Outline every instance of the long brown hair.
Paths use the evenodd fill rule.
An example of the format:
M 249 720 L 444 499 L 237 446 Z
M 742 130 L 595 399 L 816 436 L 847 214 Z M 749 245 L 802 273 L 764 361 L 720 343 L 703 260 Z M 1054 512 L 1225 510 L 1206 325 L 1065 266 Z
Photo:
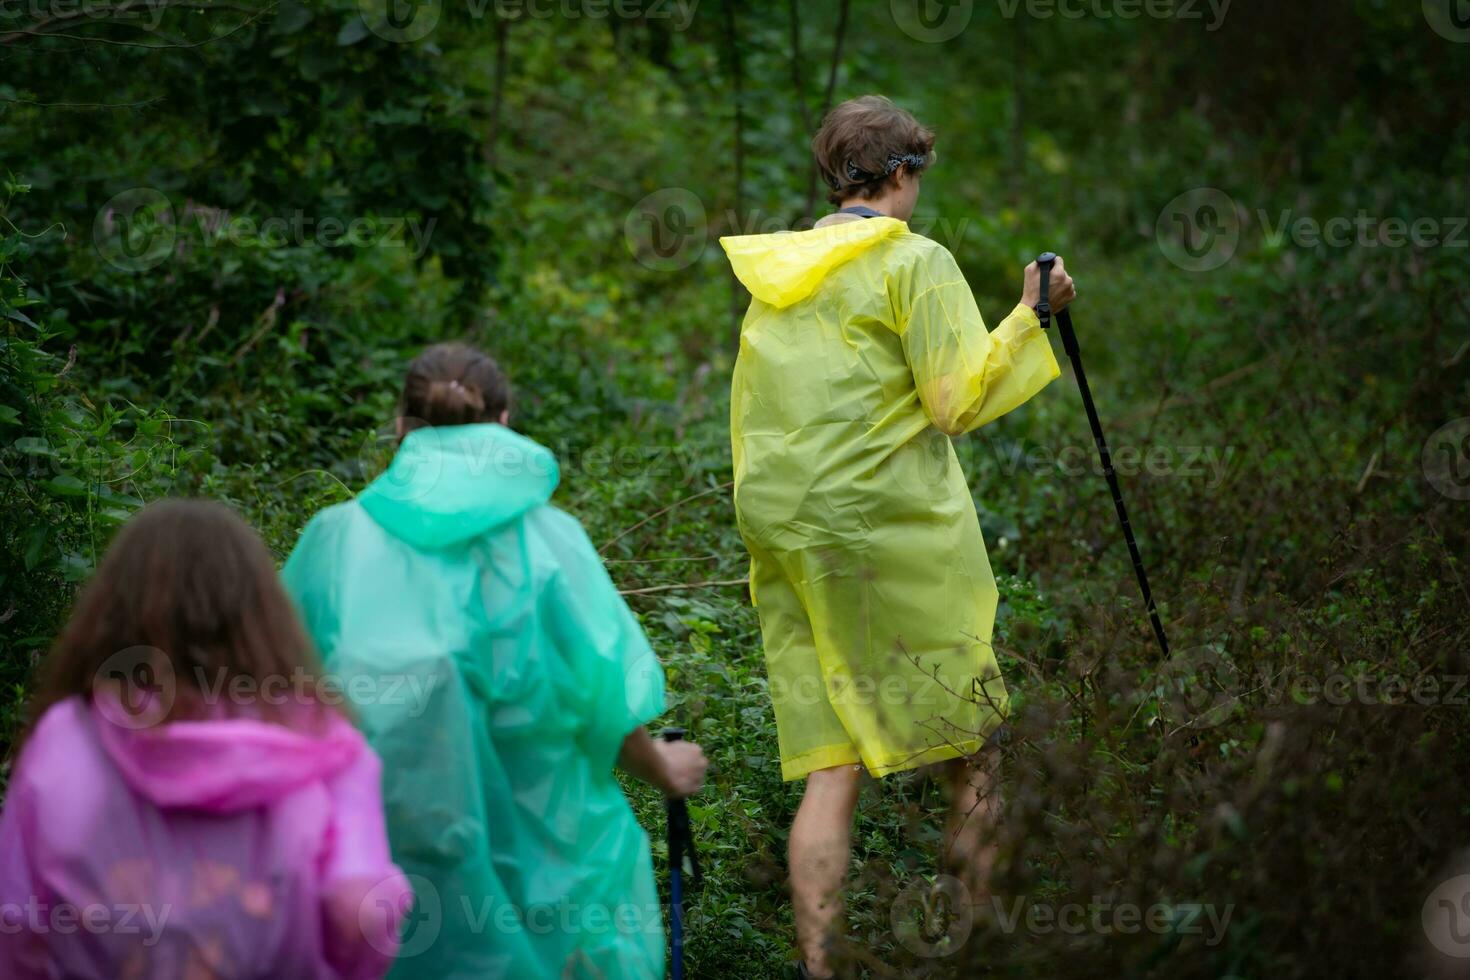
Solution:
M 73 696 L 117 695 L 143 672 L 154 689 L 168 688 L 153 723 L 209 714 L 210 694 L 222 702 L 226 714 L 243 705 L 247 714 L 298 724 L 314 712 L 282 710 L 293 707 L 320 708 L 320 669 L 316 654 L 278 577 L 272 556 L 255 532 L 227 506 L 207 500 L 173 499 L 147 505 L 122 528 L 75 604 L 70 619 L 49 653 L 40 687 L 30 704 L 30 730 L 51 706 Z M 270 694 L 265 681 L 280 677 L 282 698 Z
M 495 361 L 486 353 L 468 345 L 456 342 L 436 344 L 425 349 L 409 366 L 401 399 L 402 429 L 403 433 L 427 426 L 457 425 L 496 421 L 510 406 L 511 392 L 508 380 Z

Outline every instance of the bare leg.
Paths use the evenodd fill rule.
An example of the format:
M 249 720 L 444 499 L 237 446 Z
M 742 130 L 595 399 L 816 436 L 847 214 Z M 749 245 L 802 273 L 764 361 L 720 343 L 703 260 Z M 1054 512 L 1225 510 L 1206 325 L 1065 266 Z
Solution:
M 997 846 L 991 837 L 1000 817 L 1000 749 L 992 744 L 967 759 L 957 759 L 950 763 L 951 802 L 941 861 L 968 890 L 972 907 L 984 904 L 990 899 L 990 877 L 996 858 Z
M 826 945 L 843 906 L 841 894 L 850 862 L 852 821 L 860 789 L 861 766 L 846 765 L 809 773 L 803 798 L 792 826 L 789 844 L 789 860 L 797 945 L 810 973 L 815 977 L 830 976 Z

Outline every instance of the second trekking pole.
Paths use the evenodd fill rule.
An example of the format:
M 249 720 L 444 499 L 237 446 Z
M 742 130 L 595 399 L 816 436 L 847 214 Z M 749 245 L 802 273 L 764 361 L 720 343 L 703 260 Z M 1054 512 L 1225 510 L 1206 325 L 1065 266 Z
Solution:
M 1121 490 L 1086 377 L 1069 310 L 1060 310 L 1055 317 L 1065 351 L 1071 362 L 1105 477 L 1109 486 L 1153 631 L 1166 660 L 1169 653 L 1168 641 L 1152 596 L 1147 576 L 1127 513 Z M 1055 253 L 1045 252 L 1036 259 L 1040 275 L 1039 301 L 1036 310 L 1043 329 L 1049 328 L 1052 316 L 1048 299 L 1050 274 L 1056 259 Z
M 689 859 L 693 884 L 697 886 L 703 878 L 694 847 L 689 814 L 684 799 L 669 798 L 666 802 L 667 814 L 667 840 L 670 870 L 670 896 L 671 980 L 683 980 L 684 911 L 683 896 L 683 868 L 685 856 Z M 661 735 L 665 741 L 678 741 L 684 739 L 685 729 L 671 727 L 662 730 Z

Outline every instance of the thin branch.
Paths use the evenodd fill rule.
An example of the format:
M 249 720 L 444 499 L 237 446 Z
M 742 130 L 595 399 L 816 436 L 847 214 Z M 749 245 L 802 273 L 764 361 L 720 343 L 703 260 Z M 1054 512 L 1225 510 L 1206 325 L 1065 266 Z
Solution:
M 732 480 L 720 485 L 683 498 L 659 510 L 620 532 L 602 546 L 599 550 L 599 554 L 604 553 L 620 539 L 670 511 L 688 502 L 728 489 L 734 485 Z
M 717 561 L 724 557 L 716 554 L 701 556 L 679 556 L 663 558 L 641 559 L 605 559 L 603 564 L 653 564 L 687 562 Z
M 619 595 L 634 595 L 654 593 L 669 591 L 744 585 L 748 583 L 748 578 L 742 577 L 737 579 L 716 580 L 692 583 L 682 583 L 661 585 L 619 590 Z
M 58 11 L 29 25 L 28 31 L 37 31 L 50 24 L 83 18 L 100 21 L 129 14 L 136 8 L 144 8 L 150 12 L 170 8 L 188 8 L 203 12 L 215 10 L 227 10 L 243 13 L 258 13 L 260 8 L 228 3 L 203 3 L 191 1 L 172 3 L 167 0 L 128 0 L 112 8 L 83 4 L 74 11 Z
M 276 8 L 276 4 L 272 4 L 251 17 L 247 18 L 238 25 L 223 34 L 202 39 L 195 42 L 179 42 L 159 44 L 125 41 L 86 35 L 81 35 L 22 29 L 0 36 L 0 44 L 8 44 L 22 37 L 34 37 L 57 38 L 94 44 L 147 49 L 192 49 L 226 39 L 255 23 Z
M 62 102 L 42 102 L 26 99 L 0 99 L 0 103 L 47 108 L 76 109 L 132 109 L 144 107 L 165 101 L 162 96 L 141 101 L 126 103 L 84 103 Z

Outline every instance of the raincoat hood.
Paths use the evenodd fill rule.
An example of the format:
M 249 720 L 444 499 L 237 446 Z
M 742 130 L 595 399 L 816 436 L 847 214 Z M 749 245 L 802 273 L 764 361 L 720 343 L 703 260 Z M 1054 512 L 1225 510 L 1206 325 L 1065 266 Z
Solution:
M 721 242 L 736 276 L 755 298 L 778 309 L 788 307 L 809 297 L 833 270 L 884 241 L 907 231 L 907 224 L 895 218 L 880 217 L 833 223 L 806 231 L 723 237 Z
M 368 514 L 392 535 L 418 548 L 442 548 L 467 541 L 512 521 L 533 508 L 548 502 L 560 479 L 556 459 L 547 449 L 497 423 L 430 427 L 416 429 L 405 437 L 387 470 L 364 490 L 357 500 Z
M 271 804 L 311 783 L 326 780 L 353 764 L 367 747 L 360 734 L 339 714 L 326 710 L 320 732 L 309 732 L 266 721 L 244 718 L 177 721 L 144 728 L 131 727 L 118 705 L 99 704 L 93 713 L 101 746 L 131 789 L 157 806 L 196 809 L 223 814 Z

